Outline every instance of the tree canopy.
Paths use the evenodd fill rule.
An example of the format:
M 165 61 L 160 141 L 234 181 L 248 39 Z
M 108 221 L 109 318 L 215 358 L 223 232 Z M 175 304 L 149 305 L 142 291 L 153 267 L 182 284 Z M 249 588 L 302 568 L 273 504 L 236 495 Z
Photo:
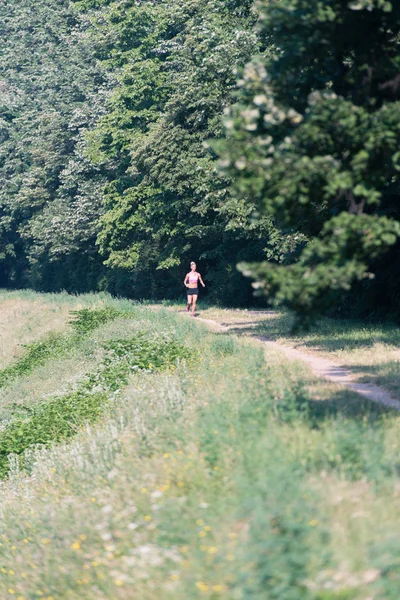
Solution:
M 371 315 L 379 304 L 392 314 L 399 314 L 400 284 L 399 272 L 400 66 L 400 6 L 387 0 L 245 0 L 8 0 L 0 5 L 1 40 L 0 95 L 0 280 L 3 285 L 30 285 L 39 289 L 81 291 L 102 289 L 139 298 L 175 297 L 188 262 L 194 258 L 206 272 L 213 301 L 243 304 L 253 301 L 251 283 L 235 267 L 240 262 L 242 272 L 253 277 L 258 294 L 295 310 L 302 322 L 333 307 L 351 308 L 355 297 L 363 299 L 359 311 Z
M 399 179 L 400 161 L 400 6 L 383 0 L 328 0 L 324 3 L 312 0 L 275 0 L 258 3 L 260 15 L 258 26 L 264 47 L 245 68 L 241 79 L 238 102 L 231 108 L 227 119 L 228 139 L 220 145 L 225 170 L 232 179 L 234 191 L 239 198 L 252 198 L 263 212 L 274 217 L 281 228 L 294 227 L 310 240 L 293 265 L 277 266 L 267 262 L 242 268 L 257 279 L 260 292 L 292 307 L 303 321 L 338 302 L 337 292 L 349 290 L 355 282 L 370 279 L 375 271 L 379 272 L 377 259 L 393 248 L 400 235 Z

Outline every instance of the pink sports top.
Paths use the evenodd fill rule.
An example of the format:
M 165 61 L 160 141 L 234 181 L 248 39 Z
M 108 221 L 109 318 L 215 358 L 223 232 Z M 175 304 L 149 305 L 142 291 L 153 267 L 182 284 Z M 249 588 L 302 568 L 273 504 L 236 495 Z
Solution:
M 196 273 L 190 273 L 189 276 L 189 283 L 197 283 L 199 278 L 199 275 Z

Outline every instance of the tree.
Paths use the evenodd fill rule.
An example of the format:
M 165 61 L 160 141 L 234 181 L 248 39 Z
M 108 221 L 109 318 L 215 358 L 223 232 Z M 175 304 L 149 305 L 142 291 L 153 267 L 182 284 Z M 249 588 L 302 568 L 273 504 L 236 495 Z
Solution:
M 107 105 L 107 113 L 89 136 L 89 157 L 95 163 L 106 166 L 112 176 L 105 190 L 105 212 L 101 219 L 98 243 L 109 267 L 134 271 L 136 290 L 140 283 L 152 293 L 157 285 L 166 294 L 168 281 L 181 280 L 183 264 L 197 257 L 207 266 L 208 280 L 213 282 L 214 298 L 240 295 L 240 276 L 234 268 L 239 259 L 261 258 L 271 226 L 269 217 L 253 223 L 250 208 L 229 198 L 229 180 L 218 172 L 215 155 L 207 145 L 207 140 L 224 135 L 222 117 L 225 107 L 231 103 L 236 80 L 235 67 L 246 63 L 258 47 L 258 39 L 253 30 L 255 16 L 251 9 L 251 4 L 229 0 L 174 0 L 167 2 L 112 2 L 100 15 L 93 32 L 97 55 L 119 80 Z M 241 301 L 248 300 L 250 288 L 246 286 Z
M 359 281 L 369 280 L 380 256 L 396 244 L 400 234 L 399 180 L 400 160 L 400 5 L 383 0 L 328 0 L 323 3 L 316 0 L 273 0 L 258 2 L 260 36 L 264 47 L 244 69 L 237 101 L 227 117 L 228 140 L 219 145 L 224 172 L 234 180 L 233 191 L 237 197 L 254 201 L 262 212 L 272 216 L 283 230 L 294 227 L 310 240 L 296 262 L 286 266 L 266 262 L 242 267 L 246 274 L 255 278 L 258 293 L 266 294 L 277 303 L 288 304 L 297 314 L 299 323 L 306 325 L 310 318 L 325 311 L 338 301 L 337 293 L 348 290 Z
M 9 284 L 34 284 L 51 289 L 51 283 L 46 280 L 47 265 L 54 263 L 54 272 L 65 270 L 65 258 L 78 254 L 85 274 L 93 260 L 98 219 L 102 211 L 100 191 L 106 180 L 100 169 L 91 165 L 83 155 L 83 131 L 91 128 L 103 110 L 104 98 L 108 85 L 103 69 L 97 64 L 84 38 L 88 24 L 81 20 L 78 11 L 66 0 L 50 3 L 45 0 L 21 0 L 0 3 L 1 43 L 2 64 L 0 68 L 1 91 L 0 116 L 0 179 L 0 260 L 4 271 L 3 282 Z M 87 284 L 81 272 L 71 272 L 63 278 L 62 287 L 86 289 Z M 101 270 L 101 261 L 97 258 L 97 268 Z

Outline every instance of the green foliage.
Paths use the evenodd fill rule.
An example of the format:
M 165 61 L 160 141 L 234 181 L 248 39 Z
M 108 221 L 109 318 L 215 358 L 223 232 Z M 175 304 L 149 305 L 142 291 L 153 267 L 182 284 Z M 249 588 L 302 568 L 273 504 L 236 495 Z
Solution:
M 7 474 L 9 469 L 8 454 L 21 454 L 28 448 L 38 444 L 49 445 L 55 442 L 59 442 L 77 433 L 84 423 L 92 423 L 101 417 L 106 406 L 107 396 L 105 392 L 92 392 L 84 389 L 42 404 L 34 408 L 29 418 L 25 419 L 16 419 L 4 426 L 0 433 L 0 477 L 4 478 Z
M 80 260 L 85 257 L 85 272 L 93 260 L 95 238 L 98 218 L 102 210 L 99 194 L 99 189 L 104 180 L 101 170 L 89 164 L 83 156 L 82 132 L 93 125 L 102 110 L 104 93 L 107 88 L 100 65 L 95 63 L 91 50 L 85 41 L 85 32 L 89 24 L 81 19 L 71 4 L 63 0 L 51 5 L 45 0 L 20 0 L 0 4 L 0 20 L 2 24 L 0 47 L 1 57 L 2 99 L 0 103 L 1 144 L 0 175 L 2 182 L 0 193 L 0 258 L 8 282 L 25 284 L 32 273 L 41 281 L 39 264 L 44 271 L 47 262 L 57 261 L 64 256 L 78 253 Z M 65 266 L 59 263 L 58 268 L 61 272 Z
M 200 1 L 175 0 L 170 2 L 133 4 L 112 2 L 101 14 L 93 32 L 93 43 L 103 63 L 117 73 L 118 83 L 107 103 L 107 113 L 89 135 L 87 152 L 93 162 L 107 165 L 113 177 L 105 189 L 105 212 L 100 221 L 98 244 L 109 268 L 133 270 L 135 289 L 154 270 L 148 285 L 142 285 L 144 294 L 168 281 L 164 272 L 171 271 L 174 287 L 183 274 L 182 265 L 195 256 L 201 259 L 201 268 L 206 270 L 215 297 L 223 297 L 223 292 L 216 283 L 222 277 L 237 293 L 244 280 L 235 271 L 235 263 L 241 258 L 261 256 L 265 238 L 272 226 L 268 218 L 253 225 L 250 211 L 228 198 L 227 179 L 218 174 L 214 156 L 206 144 L 208 138 L 222 135 L 222 115 L 224 108 L 231 100 L 236 77 L 233 66 L 245 63 L 257 47 L 257 39 L 252 30 L 254 19 L 250 3 L 240 6 L 220 0 Z M 107 35 L 116 40 L 110 47 Z M 163 284 L 163 292 L 169 294 L 168 286 Z
M 127 340 L 114 340 L 107 343 L 105 347 L 109 352 L 108 356 L 105 360 L 105 365 L 110 366 L 115 359 L 127 361 L 131 370 L 160 370 L 179 361 L 187 361 L 193 359 L 193 352 L 175 341 L 170 339 L 168 335 L 152 333 L 151 335 L 147 334 L 138 334 L 135 338 Z
M 214 339 L 211 348 L 214 353 L 218 355 L 226 357 L 227 356 L 233 355 L 238 351 L 238 347 L 235 339 L 231 336 L 221 336 Z
M 266 51 L 254 57 L 244 70 L 237 104 L 231 109 L 226 121 L 229 140 L 216 146 L 223 156 L 222 167 L 234 180 L 234 191 L 238 198 L 248 198 L 292 235 L 293 227 L 311 240 L 310 248 L 303 250 L 297 263 L 287 267 L 260 266 L 246 269 L 247 274 L 256 277 L 259 290 L 278 302 L 293 307 L 301 322 L 325 310 L 339 300 L 336 291 L 350 289 L 354 283 L 369 276 L 378 256 L 386 253 L 399 240 L 398 175 L 400 168 L 400 90 L 399 86 L 400 54 L 400 14 L 398 5 L 390 2 L 346 2 L 331 0 L 323 4 L 313 0 L 283 0 L 279 2 L 259 2 L 260 17 L 259 28 Z
M 387 218 L 374 215 L 355 215 L 343 213 L 326 222 L 319 237 L 312 240 L 302 253 L 297 263 L 289 266 L 276 266 L 267 262 L 254 265 L 241 265 L 244 273 L 257 279 L 256 294 L 265 294 L 273 298 L 277 305 L 288 302 L 298 316 L 295 329 L 307 328 L 316 314 L 321 314 L 329 309 L 337 298 L 337 291 L 349 291 L 354 281 L 372 277 L 368 269 L 368 262 L 382 252 L 400 236 L 400 223 Z
M 74 315 L 74 319 L 70 323 L 73 328 L 77 333 L 85 335 L 89 334 L 95 329 L 100 326 L 118 318 L 132 318 L 134 315 L 133 311 L 121 310 L 115 308 L 111 306 L 105 306 L 107 307 L 95 309 L 86 308 L 75 311 L 71 311 L 71 314 Z
M 57 333 L 53 332 L 48 335 L 46 339 L 25 345 L 26 351 L 16 362 L 0 370 L 0 388 L 5 386 L 20 376 L 32 372 L 35 368 L 44 364 L 50 359 L 63 357 L 69 351 L 81 342 L 80 337 L 87 335 L 100 326 L 110 321 L 120 318 L 132 318 L 134 312 L 127 310 L 119 310 L 107 305 L 106 307 L 97 309 L 87 308 L 70 312 L 76 317 L 71 322 L 73 329 L 77 332 L 78 336 L 67 333 Z
M 33 369 L 46 363 L 48 359 L 64 356 L 66 352 L 72 348 L 74 344 L 73 338 L 68 335 L 55 333 L 51 333 L 45 340 L 34 342 L 25 346 L 26 352 L 14 363 L 0 370 L 0 388 L 4 387 L 21 375 L 25 375 L 33 371 Z
M 128 383 L 129 377 L 132 373 L 140 370 L 153 371 L 165 369 L 175 365 L 180 361 L 189 360 L 194 354 L 167 336 L 150 333 L 139 334 L 131 339 L 110 341 L 103 346 L 106 352 L 103 362 L 95 372 L 88 375 L 77 391 L 42 403 L 31 410 L 28 419 L 18 418 L 4 425 L 0 432 L 0 477 L 5 477 L 9 469 L 8 454 L 22 454 L 27 449 L 37 444 L 50 445 L 73 436 L 86 423 L 93 423 L 101 417 L 115 394 Z

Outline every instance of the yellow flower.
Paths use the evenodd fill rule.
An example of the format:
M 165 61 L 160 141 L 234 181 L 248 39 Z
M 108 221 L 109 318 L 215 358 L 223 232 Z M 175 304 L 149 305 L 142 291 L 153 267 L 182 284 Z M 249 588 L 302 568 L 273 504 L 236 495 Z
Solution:
M 202 526 L 204 523 L 204 521 L 200 519 L 198 519 L 197 521 L 196 519 L 196 523 L 198 526 Z
M 9 574 L 12 575 L 16 574 L 15 573 L 13 570 L 9 570 Z
M 210 547 L 208 551 L 211 554 L 216 554 L 218 550 L 217 549 L 216 547 Z
M 220 592 L 224 591 L 225 590 L 225 586 L 219 584 L 212 586 L 213 591 Z
M 123 581 L 122 581 L 118 579 L 117 578 L 114 582 L 116 586 L 123 586 Z
M 79 542 L 77 541 L 75 542 L 71 545 L 71 549 L 78 550 L 82 547 L 81 546 Z
M 152 517 L 148 515 L 144 517 L 145 522 L 146 521 L 149 522 L 152 520 Z
M 203 531 L 201 531 L 198 533 L 199 537 L 205 537 L 206 535 L 207 534 Z
M 199 581 L 201 582 L 196 582 L 196 587 L 201 591 L 208 591 L 208 585 L 203 582 Z
M 44 538 L 46 539 L 42 539 L 42 543 L 45 545 L 52 543 L 50 542 L 52 541 L 48 538 Z
M 204 529 L 206 531 L 211 531 L 211 526 L 205 526 Z
M 309 523 L 310 526 L 315 527 L 318 523 L 318 521 L 316 520 L 311 520 Z
M 171 574 L 171 579 L 175 581 L 179 580 L 179 575 L 177 574 L 173 574 L 172 576 Z
M 15 595 L 15 591 L 14 590 L 10 588 L 11 589 L 8 589 L 9 594 L 13 595 L 14 593 Z
M 163 456 L 165 458 L 169 458 L 170 457 L 170 453 L 164 453 Z

